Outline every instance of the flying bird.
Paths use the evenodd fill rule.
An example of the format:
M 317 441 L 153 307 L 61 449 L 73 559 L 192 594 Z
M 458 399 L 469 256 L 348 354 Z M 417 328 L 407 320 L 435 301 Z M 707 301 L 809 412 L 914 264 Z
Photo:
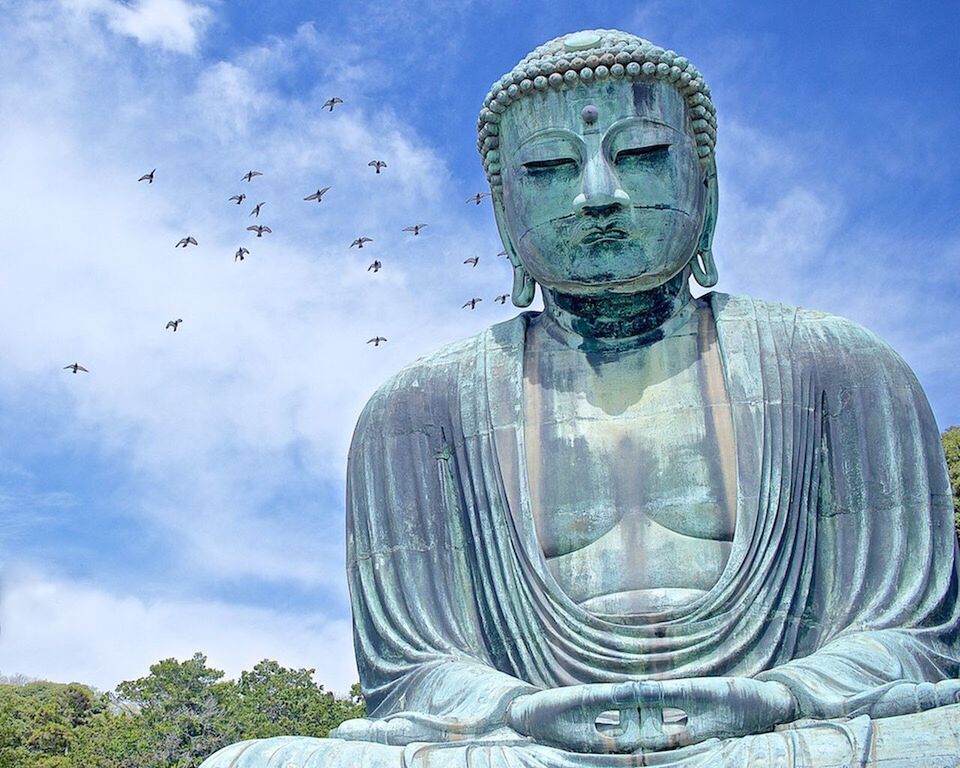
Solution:
M 71 370 L 75 374 L 79 372 L 90 372 L 85 367 L 76 362 L 65 366 L 64 365 L 64 370 Z
M 418 224 L 403 228 L 403 232 L 412 232 L 414 236 L 419 235 L 420 231 L 428 225 L 426 224 Z
M 254 208 L 249 215 L 254 216 L 258 218 L 262 207 L 266 202 L 260 202 Z
M 331 187 L 329 186 L 319 189 L 314 193 L 304 198 L 305 201 L 314 201 L 321 202 L 324 194 L 326 194 Z
M 359 248 L 363 248 L 365 243 L 374 241 L 370 238 L 366 237 L 359 237 L 351 243 L 350 247 L 356 246 Z
M 504 248 L 504 250 L 502 250 L 497 254 L 495 254 L 499 257 L 509 257 L 507 252 Z
M 249 231 L 252 231 L 256 232 L 258 238 L 260 238 L 264 232 L 269 233 L 273 233 L 269 226 L 261 225 L 252 225 L 245 228 Z
M 387 341 L 386 337 L 377 336 L 372 338 L 365 343 L 369 344 L 373 343 L 376 348 L 382 343 Z
M 176 332 L 179 326 L 183 321 L 181 317 L 180 319 L 168 321 L 164 329 L 171 329 Z
M 263 175 L 260 171 L 250 170 L 240 178 L 250 183 L 254 177 L 257 176 Z
M 138 179 L 138 182 L 147 181 L 152 184 L 154 180 L 155 168 L 149 172 L 143 175 Z
M 471 310 L 475 309 L 477 304 L 482 301 L 482 298 L 474 297 L 466 302 L 461 308 L 465 308 L 469 307 Z
M 248 249 L 244 247 L 240 247 L 235 254 L 235 262 L 239 260 L 240 261 L 244 260 L 245 256 L 250 254 Z
M 237 205 L 240 205 L 247 196 L 243 193 L 234 195 L 229 198 L 229 201 L 233 202 L 235 201 Z
M 480 204 L 484 197 L 492 196 L 490 192 L 482 192 L 474 195 L 468 198 L 465 202 L 468 203 L 473 202 L 477 205 Z
M 334 97 L 327 100 L 322 106 L 322 108 L 327 108 L 331 112 L 333 111 L 335 106 L 344 103 L 342 99 L 338 97 Z
M 191 236 L 188 236 L 183 238 L 177 243 L 175 247 L 183 247 L 185 250 L 189 244 L 198 245 L 196 239 Z
M 494 301 L 501 304 L 501 305 L 505 304 L 507 299 L 509 298 L 509 294 L 505 293 L 499 295 L 494 298 Z
M 377 176 L 379 175 L 382 168 L 386 168 L 387 164 L 381 160 L 373 160 L 368 163 L 368 166 L 375 168 Z
M 382 267 L 382 262 L 378 260 L 375 260 L 368 266 L 367 271 L 372 271 L 375 273 L 379 271 Z
M 479 257 L 475 256 L 474 257 L 470 257 L 464 260 L 463 264 L 471 264 L 475 268 L 479 261 Z

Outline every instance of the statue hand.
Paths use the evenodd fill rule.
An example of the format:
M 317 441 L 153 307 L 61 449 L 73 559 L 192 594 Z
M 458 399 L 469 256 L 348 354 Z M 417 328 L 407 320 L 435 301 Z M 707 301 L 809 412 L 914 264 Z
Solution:
M 620 753 L 633 752 L 639 747 L 638 684 L 633 682 L 627 683 L 576 685 L 546 690 L 520 696 L 509 705 L 506 715 L 507 724 L 516 731 L 533 739 L 538 743 L 570 751 L 586 753 Z M 609 710 L 620 710 L 622 728 L 611 730 L 598 730 L 596 723 L 598 716 Z
M 646 690 L 640 705 L 641 727 L 641 745 L 644 750 L 654 751 L 683 746 L 714 738 L 729 738 L 772 731 L 775 726 L 799 717 L 796 699 L 786 686 L 777 682 L 758 681 L 749 678 L 711 677 L 661 681 L 640 684 Z
M 688 745 L 712 738 L 724 738 L 766 732 L 797 717 L 796 701 L 788 689 L 780 683 L 758 681 L 746 678 L 716 678 L 674 680 L 569 686 L 521 696 L 512 703 L 507 713 L 507 724 L 540 743 L 572 751 L 598 753 L 656 751 Z M 619 724 L 597 723 L 598 716 L 614 709 L 619 713 Z

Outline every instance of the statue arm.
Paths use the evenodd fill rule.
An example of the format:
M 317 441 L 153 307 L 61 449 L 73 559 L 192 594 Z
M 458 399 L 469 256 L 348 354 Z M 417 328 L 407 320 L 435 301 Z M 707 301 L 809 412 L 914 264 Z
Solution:
M 795 625 L 806 649 L 802 656 L 758 675 L 758 679 L 783 683 L 795 694 L 802 716 L 829 718 L 866 714 L 877 717 L 908 713 L 953 702 L 955 685 L 940 685 L 934 694 L 930 686 L 958 676 L 960 661 L 957 551 L 950 491 L 938 428 L 924 393 L 910 368 L 887 344 L 855 324 L 845 322 L 835 327 L 827 349 L 817 350 L 818 374 L 823 391 L 818 505 L 816 512 L 816 555 L 811 590 Z M 914 693 L 920 684 L 927 693 Z
M 371 399 L 357 426 L 349 457 L 347 504 L 348 575 L 354 619 L 355 646 L 362 685 L 371 717 L 401 722 L 387 738 L 392 744 L 416 740 L 440 741 L 485 733 L 504 727 L 506 707 L 516 697 L 539 689 L 497 669 L 493 664 L 473 598 L 475 576 L 471 562 L 472 541 L 452 507 L 445 462 L 451 458 L 439 454 L 455 429 L 442 415 L 442 394 L 450 389 L 440 383 L 418 388 L 401 379 L 385 386 Z

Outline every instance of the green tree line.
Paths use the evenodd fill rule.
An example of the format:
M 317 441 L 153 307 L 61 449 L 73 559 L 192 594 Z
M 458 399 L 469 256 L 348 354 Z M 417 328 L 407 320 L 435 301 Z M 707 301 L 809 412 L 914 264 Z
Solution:
M 960 534 L 960 426 L 952 426 L 942 433 L 942 441 L 945 453 L 950 485 L 952 490 L 955 519 L 955 525 L 959 536 Z
M 121 683 L 113 693 L 101 693 L 86 685 L 16 680 L 0 683 L 0 768 L 193 768 L 222 746 L 245 739 L 284 735 L 325 736 L 343 720 L 363 716 L 366 710 L 357 684 L 348 696 L 338 698 L 313 680 L 314 669 L 289 669 L 265 659 L 235 680 L 223 680 L 224 672 L 208 667 L 205 655 L 198 653 L 184 662 L 168 658 L 151 666 L 148 676 Z

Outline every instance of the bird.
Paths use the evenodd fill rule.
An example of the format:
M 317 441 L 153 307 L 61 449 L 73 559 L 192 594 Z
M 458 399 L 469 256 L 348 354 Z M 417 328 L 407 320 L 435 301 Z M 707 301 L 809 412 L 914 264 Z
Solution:
M 463 264 L 471 264 L 475 268 L 479 261 L 479 257 L 475 256 L 474 257 L 470 257 L 464 260 Z
M 154 180 L 154 176 L 156 168 L 147 173 L 141 176 L 138 180 L 138 182 L 147 181 L 152 184 Z
M 501 305 L 505 304 L 507 299 L 509 298 L 509 294 L 505 293 L 499 295 L 494 298 L 494 301 L 501 304 Z
M 381 160 L 373 160 L 368 163 L 368 166 L 375 168 L 377 176 L 379 175 L 382 168 L 386 168 L 387 164 Z
M 475 309 L 477 304 L 482 301 L 482 298 L 474 297 L 466 302 L 461 308 L 465 308 L 469 307 L 471 310 Z
M 64 367 L 64 370 L 71 370 L 75 374 L 81 371 L 84 372 L 90 372 L 85 367 L 76 362 L 75 362 Z
M 374 241 L 370 238 L 362 236 L 356 239 L 351 243 L 350 247 L 357 246 L 359 248 L 363 248 L 365 243 Z
M 419 235 L 420 231 L 428 225 L 426 224 L 418 224 L 403 228 L 403 232 L 412 232 L 414 236 Z
M 255 176 L 263 175 L 260 171 L 250 170 L 240 178 L 250 183 Z
M 175 247 L 183 247 L 185 250 L 189 244 L 198 245 L 197 240 L 191 236 L 188 236 L 183 238 L 177 243 Z
M 166 324 L 165 329 L 172 329 L 175 333 L 178 329 L 179 325 L 183 322 L 182 318 L 175 320 L 171 320 Z
M 499 257 L 505 257 L 509 258 L 509 256 L 506 250 L 504 250 L 506 249 L 502 250 L 497 254 L 495 254 Z
M 231 202 L 235 201 L 237 205 L 240 205 L 247 196 L 243 193 L 239 193 L 241 194 L 234 195 L 229 198 Z
M 258 238 L 260 238 L 264 232 L 269 233 L 273 233 L 269 226 L 261 225 L 252 225 L 245 228 L 249 231 L 253 231 L 256 232 Z
M 323 195 L 332 187 L 329 186 L 319 189 L 314 193 L 304 198 L 305 201 L 317 201 L 318 203 L 322 201 Z
M 334 97 L 327 100 L 322 106 L 322 108 L 327 108 L 331 112 L 333 111 L 335 106 L 343 103 L 343 100 L 338 97 Z
M 382 267 L 382 262 L 378 260 L 375 260 L 368 266 L 367 271 L 372 271 L 375 273 L 379 271 Z
M 473 202 L 477 205 L 479 205 L 484 197 L 492 196 L 490 192 L 480 192 L 468 198 L 465 202 L 468 203 Z
M 249 215 L 254 216 L 258 218 L 262 206 L 266 202 L 260 202 L 254 208 Z
M 245 256 L 250 254 L 249 250 L 244 247 L 240 247 L 235 254 L 235 261 L 240 261 L 244 260 Z
M 382 343 L 387 341 L 386 337 L 376 336 L 370 339 L 365 343 L 369 344 L 373 343 L 376 348 Z

